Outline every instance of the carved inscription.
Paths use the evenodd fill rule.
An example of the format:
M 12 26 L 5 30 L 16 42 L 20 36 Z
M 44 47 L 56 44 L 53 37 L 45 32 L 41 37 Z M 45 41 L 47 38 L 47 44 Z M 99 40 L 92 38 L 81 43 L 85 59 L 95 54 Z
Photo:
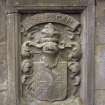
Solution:
M 81 71 L 80 64 L 81 55 L 80 36 L 80 23 L 72 17 L 68 15 L 61 14 L 55 13 L 44 13 L 46 14 L 41 14 L 35 15 L 23 21 L 23 26 L 24 30 L 22 34 L 24 38 L 21 49 L 22 59 L 22 63 L 21 68 L 22 74 L 21 79 L 22 77 L 22 97 L 26 98 L 26 99 L 35 101 L 35 104 L 39 99 L 39 101 L 52 102 L 67 100 L 68 98 L 72 96 L 74 97 L 78 93 L 80 84 L 80 69 Z
M 38 14 L 31 17 L 29 18 L 31 19 L 27 18 L 23 21 L 23 26 L 25 29 L 26 30 L 27 30 L 31 27 L 40 23 L 50 22 L 48 23 L 53 22 L 63 24 L 69 26 L 70 30 L 74 31 L 78 26 L 80 24 L 77 20 L 70 16 L 64 14 L 56 13 L 45 13 L 41 14 Z

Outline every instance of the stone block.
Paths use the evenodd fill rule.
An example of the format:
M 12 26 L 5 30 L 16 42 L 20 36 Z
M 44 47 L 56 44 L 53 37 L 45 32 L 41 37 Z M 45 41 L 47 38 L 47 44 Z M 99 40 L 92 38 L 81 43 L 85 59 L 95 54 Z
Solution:
M 1 42 L 0 45 L 0 63 L 2 63 L 2 61 L 6 61 L 6 42 Z
M 32 5 L 30 6 L 35 5 L 39 6 L 37 5 L 47 6 L 55 6 L 58 5 L 56 6 L 60 5 L 58 6 L 62 5 L 60 6 L 66 5 L 70 5 L 68 6 L 73 5 L 71 6 L 75 5 L 74 6 L 83 4 L 87 4 L 87 0 L 7 0 L 7 5 L 12 5 L 10 4 L 15 5 Z
M 5 7 L 5 0 L 0 0 L 0 42 L 2 42 L 6 41 L 6 31 L 5 33 L 6 29 L 6 21 L 4 20 L 6 20 Z
M 0 105 L 7 105 L 7 91 L 0 91 Z
M 96 67 L 95 65 L 96 71 L 96 89 L 105 89 L 105 45 L 100 45 L 96 47 L 96 57 L 95 61 L 96 59 L 96 65 L 95 63 Z
M 103 44 L 104 43 L 105 45 L 105 1 L 103 0 L 97 0 L 96 13 L 96 44 Z
M 6 46 L 5 42 L 1 43 L 0 44 L 0 84 L 4 83 L 7 79 L 7 71 L 6 58 Z
M 105 90 L 96 90 L 95 99 L 95 105 L 105 105 Z

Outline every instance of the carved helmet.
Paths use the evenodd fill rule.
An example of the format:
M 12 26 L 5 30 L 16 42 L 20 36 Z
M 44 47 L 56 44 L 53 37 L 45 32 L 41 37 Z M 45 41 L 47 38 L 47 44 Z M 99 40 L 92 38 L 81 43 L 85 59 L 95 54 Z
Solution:
M 51 42 L 49 41 L 54 42 L 58 42 L 60 36 L 60 32 L 58 32 L 55 28 L 55 27 L 52 23 L 48 23 L 48 24 L 44 26 L 44 27 L 41 31 L 42 36 L 41 41 L 44 42 Z

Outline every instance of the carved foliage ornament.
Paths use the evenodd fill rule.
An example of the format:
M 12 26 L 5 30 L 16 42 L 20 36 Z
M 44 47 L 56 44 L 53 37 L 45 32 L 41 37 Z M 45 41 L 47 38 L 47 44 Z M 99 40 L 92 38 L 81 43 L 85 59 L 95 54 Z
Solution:
M 56 103 L 57 105 L 61 102 L 59 101 L 63 101 L 64 104 L 69 102 L 70 105 L 76 105 L 77 99 L 79 103 L 81 101 L 80 100 L 78 96 L 80 84 L 80 73 L 81 69 L 80 64 L 81 55 L 80 34 L 80 23 L 72 17 L 71 16 L 58 13 L 42 13 L 44 14 L 39 14 L 26 18 L 23 22 L 22 27 L 23 25 L 22 31 L 23 29 L 22 36 L 22 43 L 21 52 L 22 56 L 21 71 L 22 77 L 21 75 L 22 91 L 22 97 L 29 101 L 39 104 L 36 102 L 39 101 L 43 103 L 41 104 L 45 104 L 50 102 L 50 104 Z M 73 103 L 69 101 L 73 99 Z

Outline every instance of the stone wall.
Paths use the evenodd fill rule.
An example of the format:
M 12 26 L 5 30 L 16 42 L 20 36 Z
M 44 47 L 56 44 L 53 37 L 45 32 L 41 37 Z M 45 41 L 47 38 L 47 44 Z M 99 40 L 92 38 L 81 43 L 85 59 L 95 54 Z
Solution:
M 5 0 L 0 0 L 0 105 L 8 105 L 6 104 L 7 100 L 6 102 L 7 96 L 7 63 L 6 63 L 7 61 L 6 58 L 7 60 L 6 55 L 7 55 L 6 48 L 6 26 L 5 28 L 6 24 L 5 20 L 6 22 L 5 8 Z
M 96 83 L 95 90 L 95 105 L 105 105 L 105 67 L 104 69 L 105 65 L 105 0 L 97 0 L 96 3 L 96 34 L 95 39 L 96 41 L 95 46 L 96 44 L 95 49 L 95 72 L 96 70 L 95 75 L 95 79 Z M 6 36 L 7 38 L 6 33 L 6 5 L 5 7 L 6 1 L 4 0 L 0 0 L 0 105 L 7 105 L 7 86 L 8 74 L 8 70 L 7 66 L 8 68 L 7 61 L 7 57 L 6 57 L 8 52 L 6 50 Z
M 95 62 L 96 60 L 95 68 L 96 66 L 95 72 L 96 70 L 96 80 L 95 78 L 96 82 L 96 90 L 95 94 L 96 93 L 95 97 L 96 105 L 105 105 L 105 0 L 97 0 L 96 5 L 96 51 L 95 56 L 96 54 L 95 58 L 96 56 Z

